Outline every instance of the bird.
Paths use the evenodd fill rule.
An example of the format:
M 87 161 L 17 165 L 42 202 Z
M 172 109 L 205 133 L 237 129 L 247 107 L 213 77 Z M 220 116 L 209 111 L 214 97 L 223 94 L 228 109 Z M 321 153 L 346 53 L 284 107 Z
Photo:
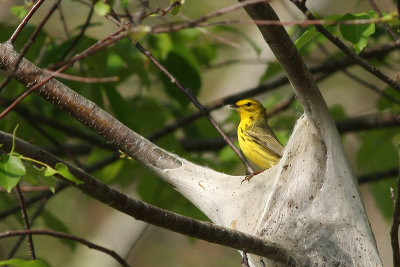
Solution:
M 264 170 L 268 169 L 278 163 L 282 155 L 284 148 L 268 124 L 266 110 L 259 101 L 252 99 L 243 99 L 233 104 L 229 105 L 239 113 L 240 117 L 240 122 L 237 129 L 237 133 L 239 145 L 245 157 L 258 167 L 259 169 Z M 247 177 L 246 180 L 250 180 L 253 175 L 251 177 Z

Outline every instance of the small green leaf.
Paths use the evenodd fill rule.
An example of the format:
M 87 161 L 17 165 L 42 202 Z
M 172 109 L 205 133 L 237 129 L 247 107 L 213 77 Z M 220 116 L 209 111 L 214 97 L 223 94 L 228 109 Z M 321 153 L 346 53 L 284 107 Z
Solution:
M 186 87 L 191 89 L 192 93 L 196 96 L 199 92 L 201 87 L 201 77 L 199 67 L 196 59 L 190 51 L 182 47 L 175 47 L 175 49 L 168 53 L 167 59 L 162 63 L 166 69 L 173 74 L 175 78 L 180 81 L 182 85 Z M 186 107 L 190 102 L 184 95 L 176 86 L 165 74 L 160 72 L 159 75 L 162 81 L 167 94 L 177 101 L 182 107 Z
M 49 267 L 49 265 L 45 262 L 41 260 L 38 259 L 34 260 L 27 260 L 15 258 L 7 260 L 3 261 L 0 261 L 0 266 L 8 265 L 12 266 L 21 267 Z
M 25 17 L 28 12 L 28 10 L 25 5 L 18 5 L 14 6 L 11 6 L 10 8 L 10 12 L 14 15 L 21 19 Z
M 332 105 L 329 109 L 332 117 L 333 117 L 334 120 L 343 120 L 347 118 L 347 117 L 346 113 L 342 105 L 336 104 L 337 105 Z
M 42 171 L 41 171 L 35 167 L 33 165 L 30 161 L 26 161 L 25 164 L 26 169 L 26 173 L 23 178 L 24 180 L 33 185 L 37 185 L 38 183 L 38 176 L 39 178 L 42 174 Z
M 77 178 L 71 173 L 66 165 L 62 163 L 57 163 L 55 167 L 59 174 L 63 176 L 65 178 L 73 182 L 78 185 L 83 183 L 83 181 L 82 181 Z
M 147 25 L 143 25 L 141 24 L 134 27 L 131 27 L 129 30 L 129 35 L 134 42 L 136 42 L 138 41 L 147 34 L 151 31 L 151 27 Z
M 107 4 L 100 0 L 99 1 L 98 0 L 94 6 L 94 9 L 97 14 L 101 16 L 104 16 L 109 13 L 110 9 L 110 5 Z
M 162 34 L 155 34 L 149 35 L 148 42 L 152 49 L 152 53 L 158 58 L 161 59 L 165 59 L 168 54 L 172 49 L 173 48 L 173 44 L 170 35 L 165 33 L 160 33 Z
M 192 50 L 197 59 L 201 64 L 206 65 L 210 64 L 216 57 L 217 55 L 217 46 L 214 44 L 208 42 L 204 42 L 197 45 L 192 48 Z
M 389 129 L 383 129 L 379 130 L 374 130 L 370 131 L 360 134 L 361 138 L 361 145 L 357 153 L 357 164 L 360 169 L 364 172 L 373 172 L 385 170 L 394 167 L 398 165 L 398 155 L 397 150 L 394 145 L 394 141 L 395 137 L 398 132 L 397 130 Z
M 55 193 L 55 186 L 56 178 L 53 176 L 43 176 L 45 175 L 41 176 L 41 180 L 48 186 L 49 186 L 50 191 L 53 193 Z M 43 168 L 42 168 L 43 170 L 45 169 Z
M 52 176 L 57 173 L 58 173 L 57 170 L 56 170 L 49 166 L 46 166 L 45 169 L 44 175 L 47 176 Z
M 22 175 L 25 175 L 26 171 L 21 159 L 19 157 L 10 155 L 0 155 L 0 186 L 1 186 L 5 188 L 7 192 L 11 192 L 12 188 L 14 188 L 19 181 Z
M 389 87 L 382 92 L 382 96 L 379 98 L 377 106 L 379 110 L 383 111 L 386 110 L 390 110 L 397 113 L 400 113 L 400 95 L 396 89 Z M 391 98 L 393 100 L 391 100 L 387 98 Z M 384 93 L 386 97 L 383 96 Z
M 303 33 L 295 42 L 296 48 L 299 50 L 304 46 L 307 44 L 320 34 L 316 29 L 314 26 L 312 26 Z
M 295 44 L 298 50 L 302 49 L 306 45 L 310 44 L 311 41 L 315 40 L 315 42 L 312 42 L 313 45 L 317 44 L 321 41 L 319 39 L 325 38 L 324 40 L 328 40 L 318 31 L 317 30 L 315 26 L 309 26 L 295 42 Z M 341 19 L 342 19 L 342 15 L 338 14 L 334 14 L 323 18 L 324 21 L 337 21 Z M 337 25 L 326 25 L 325 28 L 327 30 L 331 33 L 335 30 Z
M 374 197 L 376 203 L 379 209 L 382 213 L 387 221 L 391 220 L 393 216 L 393 201 L 390 196 L 390 187 L 397 189 L 396 181 L 396 177 L 391 178 L 393 179 L 386 179 L 371 183 L 370 185 L 370 189 Z M 397 195 L 397 193 L 394 194 Z
M 181 1 L 177 0 L 179 1 L 175 0 L 170 0 L 170 4 L 172 4 L 177 2 L 180 4 L 178 4 L 171 10 L 171 14 L 173 15 L 177 15 L 181 9 L 183 5 L 185 2 L 185 0 L 179 0 Z
M 340 31 L 344 39 L 350 41 L 353 45 L 354 49 L 356 53 L 360 53 L 367 44 L 368 39 L 375 31 L 375 23 L 365 24 L 357 24 L 355 21 L 355 24 L 348 25 L 346 24 L 340 24 Z M 347 14 L 343 16 L 343 20 L 363 20 L 372 19 L 369 13 L 364 12 L 360 14 Z

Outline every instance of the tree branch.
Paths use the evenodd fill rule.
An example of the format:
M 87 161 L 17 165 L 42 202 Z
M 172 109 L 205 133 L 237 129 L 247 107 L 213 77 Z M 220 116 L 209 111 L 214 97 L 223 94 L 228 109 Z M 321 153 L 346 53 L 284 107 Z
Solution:
M 372 114 L 374 115 L 369 115 L 352 118 L 345 119 L 336 123 L 338 129 L 340 133 L 345 133 L 355 131 L 369 130 L 374 129 L 388 127 L 400 127 L 400 115 L 396 114 Z
M 400 84 L 383 73 L 378 69 L 370 64 L 365 60 L 356 54 L 352 51 L 342 42 L 336 37 L 335 37 L 327 30 L 321 25 L 315 25 L 316 29 L 321 33 L 337 47 L 345 53 L 348 57 L 359 65 L 366 70 L 390 86 L 399 91 L 400 91 Z M 315 20 L 315 18 L 305 5 L 305 1 L 295 0 L 291 0 L 304 14 L 309 20 Z
M 112 257 L 124 267 L 130 267 L 130 265 L 120 256 L 114 251 L 93 243 L 82 238 L 71 235 L 66 233 L 49 230 L 34 229 L 21 230 L 7 231 L 0 234 L 0 239 L 6 238 L 6 237 L 30 235 L 45 235 L 54 237 L 62 239 L 66 239 L 70 240 L 86 245 L 88 248 L 97 250 L 107 254 Z
M 12 35 L 9 40 L 10 43 L 13 44 L 20 33 L 25 25 L 27 24 L 30 19 L 39 7 L 43 4 L 44 0 L 40 0 L 36 2 L 31 9 L 24 18 L 19 25 Z
M 400 213 L 400 176 L 397 181 L 397 195 L 394 202 L 394 207 L 392 225 L 390 232 L 392 248 L 393 252 L 393 266 L 399 266 L 400 264 L 400 254 L 399 239 L 399 235 Z M 400 145 L 399 148 L 399 157 L 400 155 Z M 400 165 L 399 163 L 399 167 L 400 169 Z
M 27 213 L 25 207 L 24 200 L 19 184 L 17 184 L 15 188 L 15 189 L 18 199 L 22 215 L 22 219 L 26 230 L 28 230 L 30 229 L 30 225 Z M 27 237 L 27 241 L 29 249 L 29 252 L 31 260 L 35 260 L 36 259 L 34 247 L 33 242 L 32 235 L 28 234 Z
M 91 196 L 99 201 L 139 220 L 179 233 L 236 249 L 241 250 L 245 249 L 246 252 L 266 257 L 274 260 L 278 262 L 296 262 L 296 259 L 284 248 L 275 243 L 267 241 L 261 238 L 210 223 L 197 220 L 164 210 L 132 198 L 110 187 L 79 169 L 73 167 L 43 150 L 15 137 L 15 151 L 25 156 L 37 159 L 53 167 L 59 162 L 63 162 L 74 176 L 83 181 L 83 184 L 77 185 L 60 177 L 59 178 L 82 191 L 84 193 Z M 0 142 L 3 150 L 11 150 L 13 136 L 0 131 Z

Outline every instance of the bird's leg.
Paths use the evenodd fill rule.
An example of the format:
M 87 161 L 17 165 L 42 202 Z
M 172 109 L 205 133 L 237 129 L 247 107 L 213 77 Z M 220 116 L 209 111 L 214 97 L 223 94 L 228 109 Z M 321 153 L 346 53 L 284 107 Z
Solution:
M 259 174 L 260 173 L 264 171 L 257 171 L 255 172 L 254 172 L 250 174 L 245 176 L 245 177 L 241 182 L 241 184 L 245 181 L 251 182 L 250 181 L 254 176 Z

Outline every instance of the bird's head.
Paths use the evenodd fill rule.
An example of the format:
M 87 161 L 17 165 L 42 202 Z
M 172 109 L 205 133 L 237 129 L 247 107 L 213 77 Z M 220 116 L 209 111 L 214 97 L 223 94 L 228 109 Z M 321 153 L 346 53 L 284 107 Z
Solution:
M 256 100 L 252 99 L 244 99 L 230 105 L 233 108 L 237 110 L 241 118 L 242 119 L 246 118 L 250 119 L 255 118 L 261 115 L 265 114 L 265 109 L 262 105 L 261 103 Z

